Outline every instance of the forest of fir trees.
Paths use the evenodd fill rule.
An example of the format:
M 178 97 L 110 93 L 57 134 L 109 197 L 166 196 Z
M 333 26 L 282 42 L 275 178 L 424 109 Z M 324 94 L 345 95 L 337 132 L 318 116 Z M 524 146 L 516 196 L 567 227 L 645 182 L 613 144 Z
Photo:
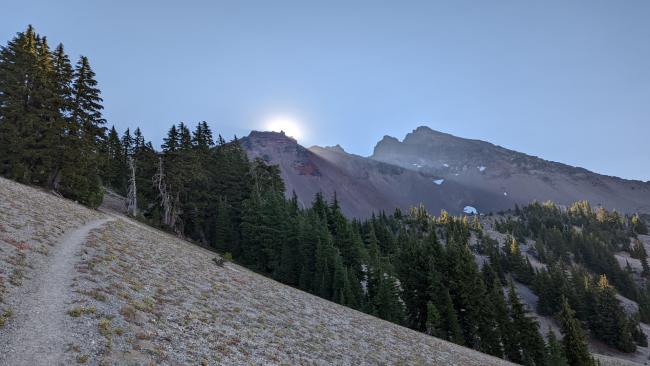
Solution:
M 530 286 L 538 297 L 537 312 L 541 315 L 554 316 L 562 310 L 564 300 L 568 303 L 577 317 L 589 330 L 591 336 L 623 352 L 634 352 L 637 345 L 648 347 L 647 338 L 638 322 L 650 323 L 650 269 L 647 262 L 647 254 L 637 235 L 648 235 L 648 229 L 644 221 L 637 215 L 623 216 L 614 211 L 608 212 L 602 208 L 592 209 L 588 202 L 582 200 L 564 210 L 549 202 L 544 204 L 534 203 L 521 209 L 517 208 L 511 218 L 497 221 L 496 229 L 508 235 L 507 257 L 520 258 L 519 242 L 525 242 L 526 238 L 534 240 L 534 248 L 528 251 L 546 266 L 540 270 L 533 270 L 528 261 L 509 260 L 510 269 L 517 280 Z M 615 255 L 621 252 L 628 252 L 631 258 L 638 259 L 642 267 L 640 271 L 633 270 L 628 261 L 625 269 L 621 267 Z M 627 315 L 617 295 L 622 295 L 638 304 L 638 311 L 631 315 Z
M 645 291 L 611 265 L 612 252 L 624 233 L 642 231 L 646 224 L 639 217 L 617 217 L 616 225 L 593 224 L 604 216 L 584 207 L 580 216 L 534 204 L 516 212 L 508 221 L 499 222 L 499 229 L 511 235 L 504 248 L 484 235 L 479 220 L 447 215 L 445 211 L 435 218 L 420 206 L 405 212 L 379 213 L 366 220 L 346 219 L 335 196 L 330 203 L 317 193 L 310 208 L 300 208 L 295 193 L 287 200 L 279 168 L 258 159 L 250 161 L 237 138 L 229 141 L 214 135 L 205 121 L 192 128 L 183 123 L 170 127 L 160 152 L 149 143 L 138 128 L 120 133 L 114 128 L 105 128 L 100 93 L 87 57 L 81 57 L 73 67 L 61 44 L 51 51 L 45 38 L 37 35 L 31 25 L 0 50 L 0 175 L 25 183 L 41 186 L 91 207 L 98 207 L 107 188 L 127 197 L 129 213 L 141 220 L 206 246 L 245 266 L 281 282 L 335 302 L 437 337 L 524 365 L 594 365 L 586 346 L 588 334 L 628 353 L 647 340 L 638 331 L 638 321 L 650 318 L 650 301 Z M 540 298 L 538 312 L 556 317 L 561 327 L 561 337 L 539 326 L 516 293 L 517 283 L 533 287 Z M 530 237 L 541 243 L 537 254 L 548 270 L 535 270 L 519 249 L 518 241 Z M 617 290 L 641 303 L 638 317 L 626 317 L 614 295 Z M 565 228 L 571 219 L 584 226 L 581 238 Z M 472 251 L 484 253 L 489 259 L 478 265 Z M 589 249 L 591 240 L 602 241 L 607 249 Z M 628 249 L 640 258 L 647 256 L 635 245 Z M 605 310 L 619 315 L 612 321 L 601 316 Z M 470 248 L 470 237 L 477 239 Z

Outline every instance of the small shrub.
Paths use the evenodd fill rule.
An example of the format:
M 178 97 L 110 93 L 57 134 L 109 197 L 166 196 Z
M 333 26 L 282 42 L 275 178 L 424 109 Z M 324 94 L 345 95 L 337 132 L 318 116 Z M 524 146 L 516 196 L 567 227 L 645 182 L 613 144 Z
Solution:
M 96 312 L 96 308 L 94 307 L 86 307 L 88 308 L 80 307 L 76 307 L 71 309 L 67 312 L 70 316 L 74 317 L 78 317 L 85 314 L 95 314 Z
M 108 319 L 104 318 L 102 319 L 101 319 L 98 325 L 99 331 L 99 333 L 103 336 L 107 338 L 109 338 L 111 334 L 111 321 Z
M 106 295 L 97 290 L 93 290 L 90 294 L 94 299 L 98 301 L 105 302 L 107 299 Z
M 129 322 L 133 322 L 135 320 L 136 316 L 136 310 L 134 307 L 130 306 L 125 306 L 120 309 L 120 313 L 124 318 L 125 320 Z
M 12 316 L 13 314 L 13 313 L 11 309 L 7 309 L 1 314 L 0 315 L 0 327 L 4 326 L 6 322 L 6 320 Z
M 151 298 L 145 298 L 141 301 L 132 301 L 131 304 L 134 308 L 143 312 L 151 313 L 153 311 L 155 303 Z

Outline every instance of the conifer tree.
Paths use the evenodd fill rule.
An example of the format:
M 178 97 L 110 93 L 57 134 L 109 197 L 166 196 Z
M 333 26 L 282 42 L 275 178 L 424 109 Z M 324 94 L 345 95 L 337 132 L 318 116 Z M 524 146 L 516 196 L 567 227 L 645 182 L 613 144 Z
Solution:
M 127 167 L 124 163 L 125 159 L 123 155 L 124 151 L 120 138 L 114 126 L 109 131 L 106 141 L 105 154 L 105 162 L 102 176 L 105 185 L 113 189 L 122 195 L 126 194 L 127 181 L 128 179 Z
M 28 183 L 45 184 L 40 172 L 45 170 L 43 159 L 48 158 L 50 153 L 43 144 L 47 129 L 56 120 L 58 111 L 53 106 L 55 88 L 53 83 L 54 77 L 47 42 L 41 39 L 30 24 L 25 32 L 19 32 L 0 52 L 0 174 Z
M 101 203 L 103 195 L 102 183 L 99 176 L 98 166 L 100 157 L 99 152 L 104 138 L 105 130 L 103 126 L 105 122 L 101 113 L 102 108 L 100 93 L 94 78 L 95 74 L 91 69 L 87 58 L 82 56 L 76 66 L 74 73 L 74 81 L 72 89 L 72 104 L 69 128 L 70 142 L 75 141 L 71 145 L 66 147 L 65 165 L 62 169 L 60 189 L 64 194 L 90 206 L 96 207 Z
M 373 300 L 374 309 L 373 314 L 385 320 L 398 324 L 402 324 L 404 317 L 404 310 L 399 298 L 399 290 L 394 277 L 384 271 L 384 268 L 381 268 L 377 292 Z
M 562 344 L 565 356 L 570 366 L 595 366 L 595 362 L 588 352 L 587 343 L 582 327 L 579 321 L 574 317 L 575 313 L 571 308 L 566 298 L 562 298 L 562 309 L 559 315 L 561 330 L 563 335 Z
M 624 352 L 634 352 L 636 347 L 633 341 L 629 322 L 617 298 L 614 290 L 605 275 L 601 275 L 597 287 L 593 290 L 595 291 L 592 317 L 589 321 L 590 329 L 592 330 L 595 337 L 602 340 L 609 345 L 613 346 Z
M 564 355 L 564 351 L 561 343 L 557 339 L 556 335 L 553 331 L 549 329 L 547 339 L 547 344 L 546 348 L 547 356 L 546 355 L 548 365 L 559 366 L 569 366 L 568 361 Z
M 442 318 L 440 313 L 435 306 L 430 300 L 427 304 L 426 330 L 427 334 L 440 338 L 445 338 L 445 333 L 442 327 Z
M 640 326 L 638 318 L 638 314 L 634 314 L 636 315 L 631 316 L 629 320 L 632 336 L 635 343 L 639 346 L 644 347 L 648 347 L 648 340 L 646 335 L 643 330 Z
M 145 147 L 145 139 L 139 127 L 135 127 L 137 128 L 134 130 L 133 141 L 133 153 L 136 154 Z
M 222 197 L 218 198 L 217 213 L 215 224 L 214 247 L 218 250 L 224 252 L 231 252 L 233 249 L 232 245 L 235 235 L 227 199 L 228 198 Z
M 205 121 L 201 121 L 197 126 L 192 136 L 192 142 L 194 146 L 198 149 L 202 150 L 206 150 L 213 146 L 214 144 L 211 131 L 209 127 Z
M 533 319 L 528 316 L 524 307 L 519 300 L 514 284 L 511 279 L 508 296 L 510 309 L 510 316 L 512 323 L 512 328 L 513 336 L 512 341 L 517 342 L 519 350 L 519 354 L 515 353 L 509 355 L 511 361 L 525 364 L 526 365 L 543 365 L 545 362 L 545 347 L 544 342 L 539 332 L 539 324 Z
M 180 122 L 178 126 L 179 142 L 179 148 L 182 149 L 190 149 L 192 146 L 192 139 L 190 131 L 188 127 L 182 122 Z
M 175 125 L 172 125 L 168 132 L 167 137 L 163 139 L 164 143 L 163 141 L 162 148 L 164 153 L 168 153 L 175 152 L 178 148 L 179 142 L 179 138 L 177 130 Z
M 463 310 L 458 312 L 458 316 L 465 340 L 465 344 L 474 348 L 478 347 L 480 343 L 480 336 L 478 332 L 481 316 L 480 311 L 485 295 L 485 287 L 480 276 L 473 256 L 466 245 L 456 242 L 456 240 L 466 240 L 461 237 L 455 240 L 450 238 L 447 244 L 446 257 L 447 261 L 446 266 L 447 285 L 456 309 Z
M 124 162 L 126 163 L 129 157 L 133 156 L 134 151 L 133 150 L 133 138 L 130 132 L 130 128 L 127 128 L 124 133 L 121 140 L 124 151 L 123 155 L 124 157 Z
M 493 315 L 496 325 L 496 329 L 494 337 L 500 341 L 501 345 L 500 353 L 494 353 L 500 357 L 511 355 L 518 355 L 519 353 L 517 342 L 515 336 L 517 335 L 512 332 L 513 327 L 509 317 L 508 308 L 505 300 L 502 286 L 500 280 L 495 275 L 489 276 L 492 280 L 491 284 L 488 288 L 488 299 L 493 308 Z M 489 264 L 485 264 L 484 269 L 488 266 L 488 273 L 491 269 Z
M 70 115 L 72 108 L 72 92 L 73 70 L 69 58 L 64 50 L 63 44 L 59 44 L 54 51 L 52 64 L 53 72 L 53 86 L 55 90 L 55 99 L 56 109 L 60 112 L 51 132 L 52 142 L 51 140 L 53 165 L 51 170 L 48 184 L 51 188 L 58 189 L 60 178 L 60 173 L 64 163 L 66 147 L 70 146 L 75 143 L 74 136 L 68 135 L 71 128 L 71 120 Z
M 650 298 L 648 295 L 648 290 L 646 289 L 639 297 L 638 303 L 639 307 L 638 313 L 640 321 L 647 324 L 650 323 Z
M 478 335 L 479 339 L 478 351 L 499 357 L 503 357 L 502 342 L 500 329 L 496 318 L 495 317 L 495 307 L 489 296 L 480 304 L 479 313 Z
M 61 146 L 64 130 L 60 99 L 56 83 L 56 77 L 53 66 L 53 57 L 46 38 L 37 36 L 36 49 L 37 56 L 36 60 L 37 64 L 34 82 L 31 88 L 30 101 L 39 117 L 34 122 L 34 130 L 29 139 L 30 143 L 22 155 L 30 160 L 29 167 L 31 177 L 30 182 L 38 185 L 49 186 L 58 161 L 55 148 Z
M 440 276 L 431 272 L 437 271 L 434 264 L 434 259 L 432 252 L 436 250 L 432 247 L 440 245 L 435 240 L 424 242 L 411 237 L 405 237 L 402 243 L 402 247 L 397 256 L 397 261 L 398 265 L 397 269 L 403 291 L 407 313 L 408 326 L 419 331 L 425 331 L 428 327 L 427 323 L 429 320 L 429 304 L 432 300 L 432 295 L 430 289 L 435 286 L 430 282 Z

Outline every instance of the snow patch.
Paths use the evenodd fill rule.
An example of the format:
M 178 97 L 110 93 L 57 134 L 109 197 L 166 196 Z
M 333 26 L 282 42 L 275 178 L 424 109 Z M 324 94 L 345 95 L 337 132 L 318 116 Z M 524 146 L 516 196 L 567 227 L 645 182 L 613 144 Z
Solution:
M 417 163 L 413 163 L 411 164 L 417 168 L 421 168 L 422 166 L 422 165 Z
M 508 196 L 508 193 L 507 192 L 503 192 L 504 197 L 505 196 Z
M 436 179 L 438 180 L 433 180 L 434 183 L 438 185 L 442 185 L 444 183 L 445 179 Z
M 447 168 L 449 167 L 449 164 L 445 163 L 443 163 L 443 166 Z
M 466 206 L 463 208 L 463 212 L 466 214 L 470 214 L 474 215 L 478 214 L 478 212 L 476 208 L 472 206 Z
M 480 172 L 482 172 L 486 170 L 486 167 L 484 166 L 479 166 L 477 167 Z

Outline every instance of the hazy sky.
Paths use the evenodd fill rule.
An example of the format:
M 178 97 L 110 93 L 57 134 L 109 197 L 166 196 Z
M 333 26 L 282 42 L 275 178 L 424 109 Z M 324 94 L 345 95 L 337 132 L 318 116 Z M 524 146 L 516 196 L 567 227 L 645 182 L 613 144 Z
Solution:
M 369 156 L 375 144 L 385 133 L 400 138 L 421 124 L 463 137 L 476 138 L 551 160 L 581 166 L 602 173 L 650 181 L 650 1 L 518 1 L 308 1 L 245 1 L 123 1 L 3 0 L 0 12 L 0 32 L 2 44 L 30 23 L 53 44 L 63 42 L 73 59 L 83 54 L 89 57 L 103 92 L 106 119 L 120 129 L 138 125 L 157 146 L 171 123 L 206 121 L 223 136 L 245 135 L 252 129 L 261 129 L 268 118 L 277 115 L 290 116 L 301 124 L 305 135 L 298 141 L 308 146 L 340 144 L 348 151 Z

